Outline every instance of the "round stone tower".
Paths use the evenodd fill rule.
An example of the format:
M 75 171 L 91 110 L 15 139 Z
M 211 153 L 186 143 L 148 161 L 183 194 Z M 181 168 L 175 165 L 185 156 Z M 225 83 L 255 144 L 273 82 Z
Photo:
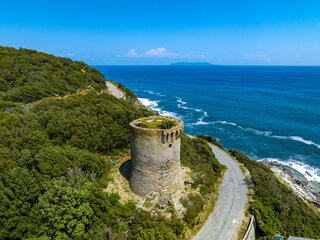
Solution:
M 130 123 L 131 133 L 131 175 L 129 180 L 131 188 L 135 194 L 142 195 L 142 196 L 153 191 L 158 192 L 165 189 L 172 191 L 176 190 L 182 187 L 180 159 L 180 149 L 181 137 L 184 127 L 183 121 L 177 118 L 161 116 L 152 116 L 147 118 L 138 119 Z M 177 125 L 169 129 L 160 129 L 155 123 L 164 121 L 165 120 L 174 121 Z M 148 123 L 153 124 L 154 127 L 148 127 Z

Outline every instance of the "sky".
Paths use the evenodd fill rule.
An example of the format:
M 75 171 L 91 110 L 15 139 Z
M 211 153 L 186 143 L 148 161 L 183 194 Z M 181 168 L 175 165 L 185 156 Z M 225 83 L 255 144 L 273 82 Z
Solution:
M 107 0 L 75 1 L 61 0 L 49 1 L 30 1 L 0 0 L 0 45 L 33 49 L 85 62 L 91 65 L 161 65 L 176 62 L 208 62 L 221 65 L 297 65 L 320 66 L 320 0 L 306 0 L 302 1 L 294 0 L 241 0 L 183 0 L 151 0 L 111 1 Z

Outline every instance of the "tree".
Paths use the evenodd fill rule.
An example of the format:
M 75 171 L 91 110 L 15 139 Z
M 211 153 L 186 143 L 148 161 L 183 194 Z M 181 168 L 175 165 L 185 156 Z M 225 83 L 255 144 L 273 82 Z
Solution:
M 39 219 L 40 214 L 36 213 L 38 209 L 33 208 L 40 194 L 41 186 L 39 174 L 35 171 L 29 171 L 24 168 L 17 167 L 3 174 L 1 174 L 0 183 L 0 239 L 21 239 L 29 232 L 34 232 L 41 222 Z
M 90 190 L 92 186 L 92 182 L 88 181 L 84 173 L 80 171 L 73 173 L 72 172 L 68 178 L 54 179 L 47 183 L 45 187 L 46 189 L 45 193 L 39 198 L 39 205 L 41 214 L 45 217 L 45 224 L 42 225 L 40 234 L 53 238 L 61 238 L 59 239 L 68 238 L 75 239 L 79 238 L 85 234 L 87 227 L 91 225 L 93 221 L 94 213 L 89 201 L 90 194 Z

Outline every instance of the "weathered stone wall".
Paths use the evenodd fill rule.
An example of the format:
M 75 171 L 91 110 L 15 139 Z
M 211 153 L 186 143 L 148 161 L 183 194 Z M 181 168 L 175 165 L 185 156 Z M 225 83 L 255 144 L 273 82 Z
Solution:
M 136 120 L 130 123 L 131 131 L 131 175 L 129 180 L 131 188 L 137 195 L 144 195 L 155 190 L 157 192 L 165 189 L 170 190 L 178 189 L 182 187 L 180 160 L 180 147 L 181 137 L 184 127 L 183 122 L 179 119 L 168 117 L 162 117 L 171 120 L 175 120 L 178 124 L 178 126 L 168 129 L 151 129 L 140 127 L 139 125 L 140 119 Z

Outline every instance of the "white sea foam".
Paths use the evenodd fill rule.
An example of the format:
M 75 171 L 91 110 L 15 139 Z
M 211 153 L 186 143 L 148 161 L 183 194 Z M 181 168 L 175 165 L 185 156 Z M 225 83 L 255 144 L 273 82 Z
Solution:
M 268 137 L 272 137 L 272 132 L 270 131 L 261 131 L 256 129 L 250 128 L 244 128 L 240 126 L 239 126 L 240 128 L 246 131 L 254 133 L 254 134 Z
M 185 106 L 187 103 L 187 102 L 182 100 L 180 97 L 176 97 L 177 99 L 178 105 L 177 103 L 178 108 L 180 108 L 188 110 L 192 110 L 197 112 L 201 112 L 203 111 L 202 109 L 198 109 Z
M 320 149 L 320 144 L 318 144 L 310 140 L 307 140 L 299 136 L 286 136 L 272 135 L 274 134 L 270 131 L 263 131 L 251 128 L 246 128 L 236 124 L 236 123 L 224 121 L 215 121 L 215 123 L 218 123 L 228 125 L 237 126 L 241 129 L 248 132 L 254 133 L 254 134 L 268 137 L 286 140 L 291 140 L 300 142 L 308 145 L 312 145 Z
M 178 97 L 175 98 L 177 98 L 177 102 L 178 102 L 184 105 L 188 103 L 184 101 L 180 98 Z
M 207 112 L 205 112 L 204 111 L 203 116 L 199 117 L 197 122 L 192 124 L 193 125 L 207 125 L 212 123 L 210 122 L 205 122 L 203 121 L 205 117 L 209 117 L 208 116 Z
M 160 101 L 151 101 L 150 99 L 144 98 L 138 98 L 138 99 L 144 106 L 152 108 L 152 109 L 157 107 L 158 106 L 158 102 Z
M 142 92 L 148 93 L 152 95 L 160 96 L 161 97 L 165 97 L 166 95 L 156 92 L 149 90 L 143 90 Z
M 232 122 L 222 121 L 216 121 L 214 122 L 228 125 L 237 126 L 237 124 Z
M 299 136 L 275 136 L 277 135 L 273 136 L 272 137 L 280 139 L 288 139 L 304 143 L 308 145 L 312 145 L 315 146 L 320 149 L 320 145 L 310 140 L 306 140 Z
M 272 161 L 277 162 L 283 165 L 290 167 L 294 169 L 298 172 L 302 174 L 308 181 L 315 181 L 320 183 L 320 169 L 311 166 L 307 164 L 300 161 L 295 160 L 292 158 L 290 158 L 286 161 L 275 158 L 263 158 L 265 159 L 260 159 L 257 161 L 263 161 L 261 160 L 268 161 Z
M 176 113 L 163 110 L 159 107 L 158 106 L 159 101 L 153 101 L 149 99 L 145 98 L 138 98 L 139 101 L 145 106 L 150 108 L 155 111 L 156 111 L 161 115 L 165 116 L 178 117 L 178 115 Z
M 159 111 L 158 111 L 160 115 L 165 116 L 175 117 L 179 117 L 176 113 L 163 110 Z
M 251 132 L 257 135 L 262 135 L 268 137 L 280 139 L 287 140 L 291 140 L 300 142 L 308 145 L 312 145 L 320 149 L 320 145 L 310 140 L 306 140 L 303 138 L 299 136 L 286 136 L 272 135 L 274 134 L 270 131 L 262 131 L 251 128 L 246 128 L 239 126 L 239 128 L 244 130 L 247 131 Z

